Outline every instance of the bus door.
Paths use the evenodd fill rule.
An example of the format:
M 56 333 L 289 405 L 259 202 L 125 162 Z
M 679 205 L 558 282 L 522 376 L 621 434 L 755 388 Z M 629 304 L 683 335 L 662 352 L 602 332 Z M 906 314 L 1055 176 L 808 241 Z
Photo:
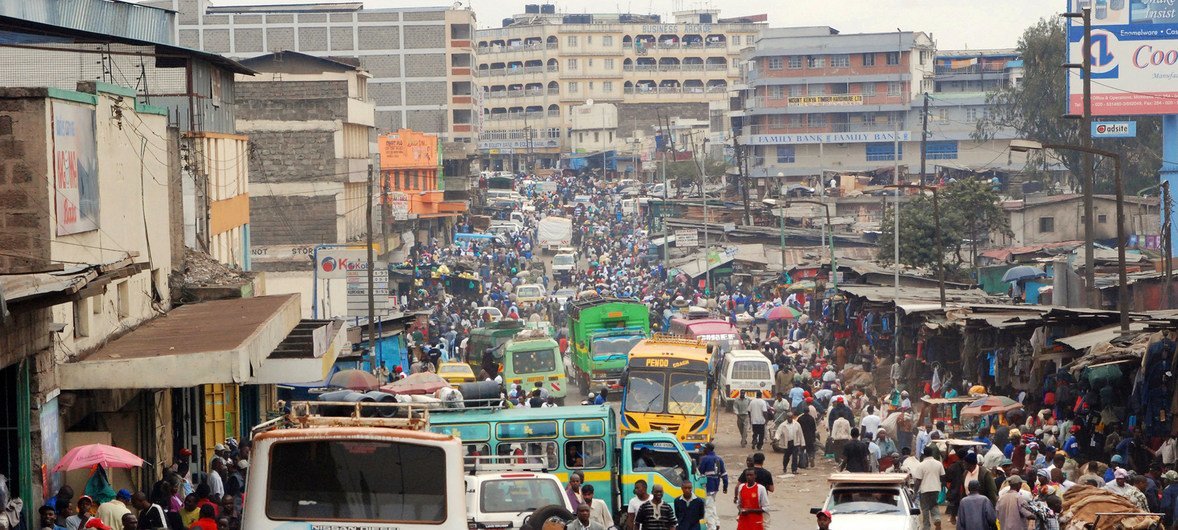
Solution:
M 656 485 L 661 485 L 667 498 L 673 499 L 680 496 L 682 482 L 690 479 L 699 497 L 705 497 L 703 477 L 696 473 L 696 467 L 692 458 L 674 436 L 666 433 L 641 433 L 628 435 L 623 438 L 620 453 L 621 499 L 631 499 L 634 495 L 634 485 L 640 479 L 645 481 L 649 489 Z

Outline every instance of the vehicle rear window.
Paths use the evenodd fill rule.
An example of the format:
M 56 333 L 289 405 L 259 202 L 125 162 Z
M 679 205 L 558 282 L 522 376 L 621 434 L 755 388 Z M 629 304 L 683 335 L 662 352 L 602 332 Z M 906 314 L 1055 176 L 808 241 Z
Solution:
M 556 255 L 553 260 L 553 265 L 573 265 L 574 261 L 573 256 L 561 255 Z
M 907 507 L 901 506 L 901 496 L 898 489 L 890 488 L 866 488 L 862 489 L 835 489 L 831 494 L 825 509 L 830 511 L 834 514 L 907 514 Z
M 554 480 L 535 478 L 520 478 L 515 479 L 491 480 L 484 482 L 480 492 L 482 512 L 489 513 L 517 513 L 527 511 L 534 511 L 539 508 L 555 504 L 564 506 L 563 491 Z
M 552 349 L 544 349 L 546 350 L 523 351 L 512 352 L 512 371 L 517 374 L 526 374 L 552 372 L 556 370 L 556 352 Z
M 442 448 L 392 441 L 315 440 L 277 443 L 270 449 L 269 489 L 266 493 L 266 515 L 274 520 L 439 523 L 446 521 L 446 463 Z
M 771 379 L 770 366 L 766 362 L 754 361 L 735 361 L 733 365 L 731 379 L 759 380 Z

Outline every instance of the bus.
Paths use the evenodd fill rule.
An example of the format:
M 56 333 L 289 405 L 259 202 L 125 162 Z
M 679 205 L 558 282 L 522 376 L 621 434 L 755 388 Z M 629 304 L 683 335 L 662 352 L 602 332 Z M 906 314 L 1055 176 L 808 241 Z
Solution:
M 634 482 L 642 478 L 652 487 L 661 484 L 670 503 L 678 494 L 683 479 L 692 480 L 697 496 L 704 497 L 704 477 L 696 473 L 692 457 L 673 435 L 658 432 L 634 434 L 618 438 L 616 411 L 607 405 L 579 405 L 553 408 L 471 409 L 448 409 L 431 412 L 429 431 L 460 438 L 466 456 L 517 456 L 517 463 L 542 468 L 558 477 L 566 485 L 572 471 L 582 472 L 585 484 L 592 484 L 599 498 L 606 502 L 620 527 L 619 512 L 624 515 L 626 502 L 633 497 Z
M 617 388 L 622 374 L 626 367 L 626 358 L 631 348 L 641 340 L 650 336 L 650 314 L 646 305 L 636 300 L 605 297 L 593 293 L 570 303 L 569 332 L 575 377 L 583 395 L 587 395 L 592 389 L 604 387 Z
M 520 384 L 525 391 L 531 392 L 537 383 L 541 383 L 549 394 L 559 403 L 563 405 L 568 392 L 567 377 L 562 355 L 559 350 L 559 344 L 543 329 L 537 328 L 520 331 L 504 346 L 503 365 L 503 376 L 505 385 Z
M 711 371 L 713 347 L 699 340 L 675 338 L 656 334 L 654 338 L 641 341 L 631 350 L 624 381 L 621 409 L 621 433 L 670 432 L 689 450 L 697 450 L 703 444 L 713 442 L 718 418 L 717 403 L 714 398 L 714 382 Z
M 504 347 L 516 334 L 524 329 L 525 324 L 522 320 L 510 319 L 505 319 L 495 322 L 487 322 L 481 327 L 473 329 L 470 334 L 465 360 L 470 365 L 477 375 L 481 369 L 486 369 L 494 377 L 493 367 L 497 373 L 498 365 L 503 363 Z M 486 366 L 485 354 L 489 349 L 491 354 L 489 362 L 497 366 Z
M 687 316 L 671 318 L 669 325 L 668 333 L 673 336 L 694 340 L 700 340 L 716 346 L 717 352 L 717 359 L 721 359 L 730 351 L 744 348 L 738 328 L 727 320 L 701 315 L 695 311 L 691 311 Z

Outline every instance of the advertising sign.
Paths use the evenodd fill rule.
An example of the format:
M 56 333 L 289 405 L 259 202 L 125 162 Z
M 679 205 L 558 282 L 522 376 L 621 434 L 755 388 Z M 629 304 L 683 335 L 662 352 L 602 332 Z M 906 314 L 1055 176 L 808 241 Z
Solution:
M 362 271 L 367 270 L 367 250 L 363 248 L 328 248 L 319 250 L 317 263 L 316 263 L 318 278 L 323 279 L 335 279 L 346 278 L 348 271 Z
M 407 194 L 403 192 L 388 192 L 388 198 L 390 206 L 390 210 L 394 220 L 407 220 L 409 212 L 409 198 Z
M 347 283 L 347 317 L 366 317 L 368 313 L 368 278 L 367 269 L 362 270 L 351 270 L 346 273 Z M 386 263 L 376 262 L 373 272 L 373 291 L 374 310 L 376 315 L 389 315 L 396 307 L 395 300 L 392 296 L 394 293 L 389 284 L 389 271 Z
M 422 133 L 407 129 L 401 129 L 396 132 L 380 136 L 378 141 L 381 169 L 434 168 L 438 166 L 438 139 L 436 135 Z
M 843 95 L 809 96 L 787 97 L 787 103 L 790 106 L 825 106 L 848 105 L 863 105 L 863 95 L 857 95 L 845 94 Z
M 1092 37 L 1090 53 L 1092 63 L 1091 106 L 1093 116 L 1112 116 L 1178 114 L 1178 32 L 1178 15 L 1174 0 L 1069 0 L 1069 11 L 1078 12 L 1084 7 L 1092 7 Z M 1068 63 L 1081 63 L 1083 55 L 1083 20 L 1068 18 Z M 1068 76 L 1068 112 L 1074 114 L 1083 113 L 1083 84 L 1079 70 L 1072 69 Z
M 1136 121 L 1110 121 L 1106 122 L 1091 122 L 1092 138 L 1132 138 L 1136 137 Z
M 99 226 L 99 201 L 97 151 L 95 131 L 95 111 L 91 108 L 54 100 L 52 104 L 53 160 L 56 212 L 56 234 L 60 236 L 96 230 Z
M 805 144 L 858 143 L 896 142 L 897 135 L 890 130 L 885 132 L 820 133 L 796 134 L 770 134 L 750 135 L 748 144 L 752 145 Z M 912 133 L 908 131 L 898 131 L 898 141 L 905 142 L 912 140 Z
M 695 229 L 689 229 L 685 230 L 677 230 L 673 233 L 676 239 L 675 244 L 678 248 L 699 247 L 698 234 Z

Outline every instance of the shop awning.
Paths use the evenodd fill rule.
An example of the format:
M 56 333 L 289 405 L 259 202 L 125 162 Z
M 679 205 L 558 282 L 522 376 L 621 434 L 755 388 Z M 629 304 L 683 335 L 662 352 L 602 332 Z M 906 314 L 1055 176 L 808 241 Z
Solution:
M 146 388 L 183 388 L 203 384 L 248 382 L 265 360 L 287 337 L 300 322 L 301 310 L 298 294 L 214 301 L 185 305 L 147 322 L 76 361 L 57 365 L 61 388 L 67 390 Z
M 1115 339 L 1121 335 L 1120 325 L 1118 324 L 1063 338 L 1055 339 L 1055 341 L 1063 344 L 1077 351 L 1085 351 L 1092 346 L 1103 343 L 1107 343 Z M 1146 325 L 1142 323 L 1131 322 L 1129 328 L 1131 332 L 1138 332 L 1146 329 Z

